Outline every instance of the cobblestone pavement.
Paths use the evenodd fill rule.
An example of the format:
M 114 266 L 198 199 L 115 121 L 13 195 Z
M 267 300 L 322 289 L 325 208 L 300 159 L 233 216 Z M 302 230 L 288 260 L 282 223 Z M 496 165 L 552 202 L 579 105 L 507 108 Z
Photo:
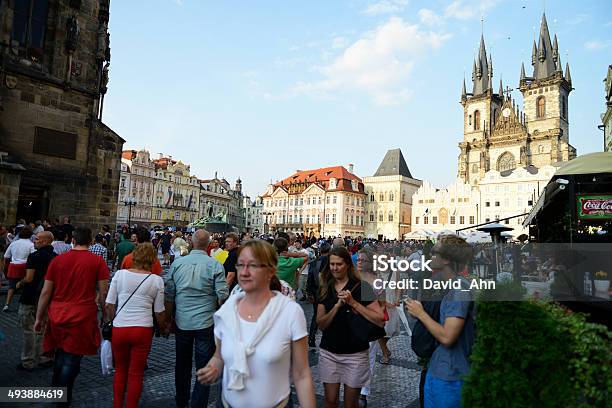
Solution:
M 414 408 L 418 407 L 418 388 L 420 369 L 416 363 L 416 358 L 409 345 L 409 338 L 405 332 L 389 341 L 389 347 L 392 353 L 391 363 L 387 366 L 376 362 L 368 407 L 403 407 Z M 37 369 L 31 372 L 16 371 L 20 361 L 21 345 L 21 334 L 16 310 L 18 305 L 16 295 L 11 312 L 5 313 L 0 312 L 0 329 L 6 336 L 0 345 L 0 387 L 17 386 L 49 386 L 51 379 L 51 369 Z M 141 407 L 174 407 L 174 377 L 175 345 L 173 335 L 168 339 L 155 337 L 148 363 L 149 368 L 145 373 L 145 380 L 141 403 Z M 85 356 L 82 361 L 80 373 L 76 381 L 72 407 L 112 407 L 112 376 L 102 376 L 99 356 Z M 318 406 L 322 406 L 323 387 L 319 381 L 317 365 L 318 359 L 318 351 L 309 351 L 309 358 L 317 395 Z M 219 389 L 213 388 L 209 407 L 215 407 L 219 393 Z M 302 303 L 309 322 L 312 314 L 312 306 Z M 23 407 L 25 404 L 3 404 L 3 406 Z M 1 291 L 0 298 L 4 305 L 5 291 Z M 43 404 L 29 406 L 49 406 Z

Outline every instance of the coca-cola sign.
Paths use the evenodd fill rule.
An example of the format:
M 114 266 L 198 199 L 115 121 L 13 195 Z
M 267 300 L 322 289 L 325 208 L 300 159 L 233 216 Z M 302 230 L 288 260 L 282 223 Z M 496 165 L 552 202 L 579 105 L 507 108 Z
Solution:
M 603 195 L 577 195 L 578 213 L 579 218 L 612 218 L 612 194 L 607 194 Z

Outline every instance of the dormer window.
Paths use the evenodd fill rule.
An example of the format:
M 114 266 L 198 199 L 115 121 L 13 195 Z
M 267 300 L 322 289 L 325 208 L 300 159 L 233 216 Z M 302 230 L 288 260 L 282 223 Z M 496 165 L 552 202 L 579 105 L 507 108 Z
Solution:
M 336 189 L 337 187 L 337 180 L 334 178 L 330 178 L 329 185 L 329 189 Z

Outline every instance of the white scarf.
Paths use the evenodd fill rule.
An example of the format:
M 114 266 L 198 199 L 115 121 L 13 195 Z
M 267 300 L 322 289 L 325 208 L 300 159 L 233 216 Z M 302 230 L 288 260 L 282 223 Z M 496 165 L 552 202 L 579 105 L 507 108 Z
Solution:
M 214 315 L 216 326 L 222 321 L 231 330 L 229 334 L 234 340 L 233 361 L 228 370 L 229 374 L 228 384 L 228 388 L 232 390 L 241 390 L 245 387 L 244 382 L 250 375 L 247 362 L 247 358 L 255 352 L 255 347 L 262 339 L 270 329 L 282 311 L 290 301 L 288 298 L 277 291 L 273 291 L 272 297 L 257 321 L 254 335 L 246 345 L 243 340 L 240 331 L 239 313 L 237 309 L 238 301 L 245 297 L 245 293 L 238 293 L 229 297 L 222 307 Z

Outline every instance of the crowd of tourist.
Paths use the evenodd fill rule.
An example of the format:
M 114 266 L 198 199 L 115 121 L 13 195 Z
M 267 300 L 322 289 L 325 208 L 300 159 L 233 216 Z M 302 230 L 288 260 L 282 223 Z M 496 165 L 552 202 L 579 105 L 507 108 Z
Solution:
M 111 342 L 114 362 L 114 407 L 138 407 L 147 363 L 154 335 L 175 338 L 175 401 L 177 406 L 207 407 L 211 386 L 221 386 L 220 407 L 290 407 L 297 401 L 301 407 L 316 407 L 315 389 L 308 361 L 308 352 L 318 353 L 318 369 L 326 407 L 338 407 L 341 391 L 345 407 L 367 407 L 378 350 L 382 353 L 381 364 L 388 364 L 392 356 L 386 342 L 399 334 L 403 323 L 407 332 L 423 330 L 433 346 L 430 354 L 423 356 L 422 404 L 426 407 L 459 407 L 463 379 L 469 371 L 469 356 L 475 333 L 473 300 L 469 291 L 449 290 L 432 308 L 429 302 L 413 300 L 400 290 L 374 290 L 373 253 L 385 251 L 407 259 L 430 258 L 434 275 L 446 279 L 460 275 L 473 261 L 473 248 L 460 237 L 444 235 L 435 244 L 331 237 L 326 239 L 286 233 L 253 237 L 247 234 L 212 234 L 200 229 L 191 234 L 124 227 L 113 234 L 106 225 L 96 235 L 87 227 L 73 227 L 67 218 L 63 224 L 19 225 L 10 232 L 0 226 L 0 248 L 9 284 L 4 311 L 11 312 L 13 298 L 19 293 L 19 314 L 23 332 L 23 351 L 18 369 L 30 371 L 37 367 L 53 367 L 51 385 L 67 387 L 70 402 L 83 355 L 96 355 L 103 337 Z M 307 323 L 303 307 L 313 307 L 312 320 Z M 191 375 L 195 361 L 196 379 Z M 400 279 L 390 275 L 384 279 Z

